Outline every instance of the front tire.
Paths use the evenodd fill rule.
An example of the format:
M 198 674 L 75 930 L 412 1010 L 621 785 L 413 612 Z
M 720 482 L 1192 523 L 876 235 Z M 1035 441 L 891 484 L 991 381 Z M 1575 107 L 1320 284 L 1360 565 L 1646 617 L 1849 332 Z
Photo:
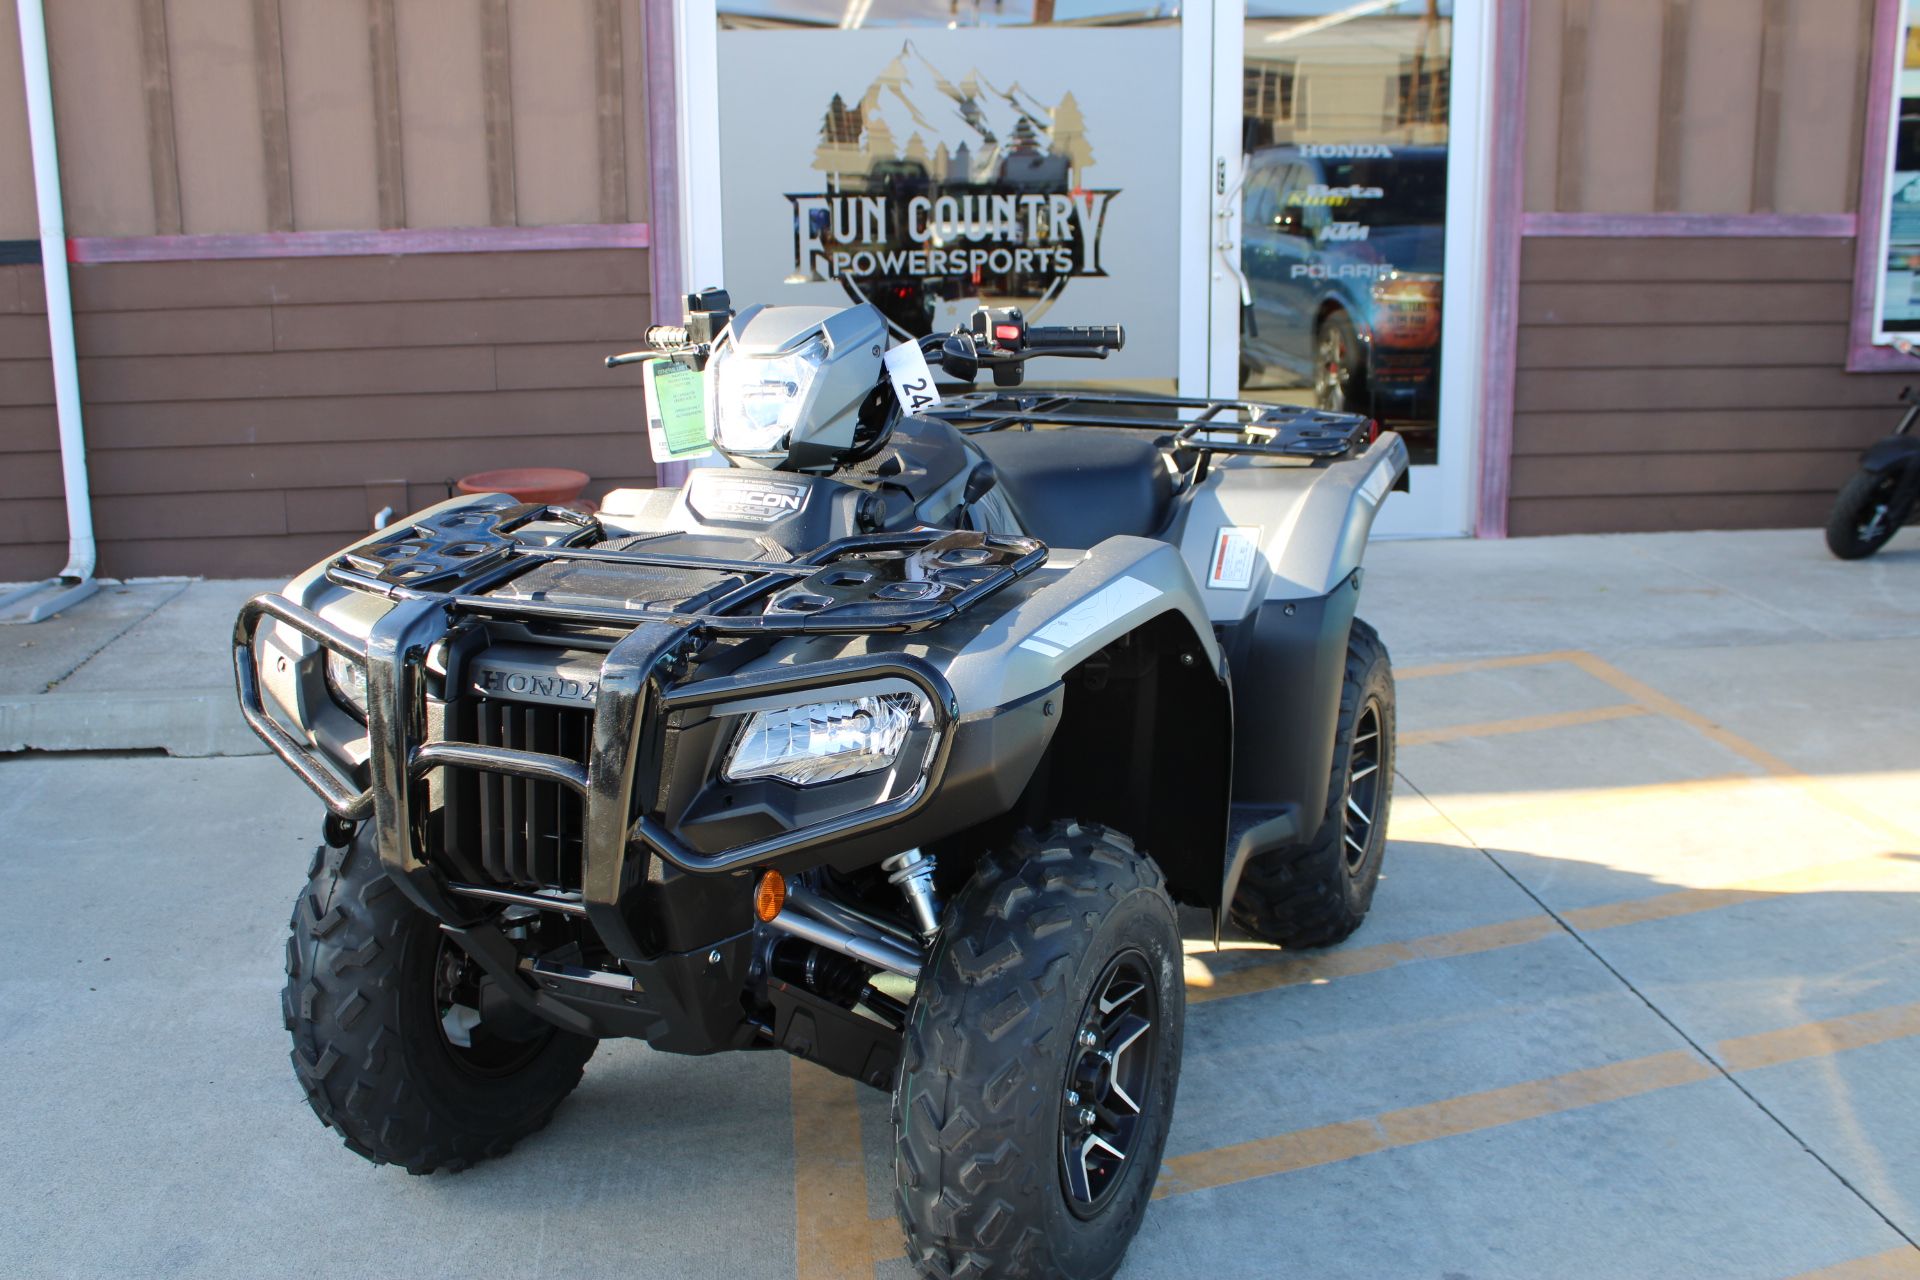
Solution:
M 1368 912 L 1384 857 L 1395 756 L 1395 689 L 1387 650 L 1370 624 L 1356 618 L 1350 632 L 1326 810 L 1314 838 L 1302 844 L 1265 851 L 1248 861 L 1231 905 L 1231 918 L 1256 938 L 1290 948 L 1322 947 L 1343 941 L 1359 927 Z
M 893 1108 L 897 1179 L 896 1206 L 915 1266 L 928 1277 L 1057 1277 L 1097 1280 L 1113 1275 L 1144 1216 L 1158 1172 L 1177 1087 L 1184 1019 L 1181 942 L 1174 909 L 1159 870 L 1121 834 L 1064 822 L 1037 836 L 1023 832 L 1009 852 L 985 860 L 948 911 L 909 1014 Z
M 322 1123 L 338 1131 L 349 1149 L 377 1164 L 395 1163 L 415 1174 L 464 1169 L 476 1161 L 505 1154 L 520 1139 L 546 1125 L 560 1102 L 577 1085 L 598 1041 L 540 1024 L 498 1028 L 476 1016 L 492 1002 L 462 994 L 476 981 L 463 952 L 386 877 L 365 828 L 347 848 L 319 848 L 290 921 L 282 1015 L 293 1042 L 291 1061 L 310 1105 Z
M 1832 554 L 1844 560 L 1862 559 L 1872 555 L 1888 542 L 1901 524 L 1890 508 L 1899 478 L 1893 474 L 1876 474 L 1863 471 L 1855 474 L 1842 489 L 1836 500 L 1826 531 L 1826 541 Z

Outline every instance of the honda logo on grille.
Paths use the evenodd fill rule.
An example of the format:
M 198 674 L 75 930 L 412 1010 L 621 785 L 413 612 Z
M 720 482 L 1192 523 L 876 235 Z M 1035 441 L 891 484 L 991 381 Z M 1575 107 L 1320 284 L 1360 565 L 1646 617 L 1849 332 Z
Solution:
M 550 667 L 544 669 L 516 663 L 507 664 L 483 660 L 474 663 L 471 669 L 472 687 L 478 693 L 493 698 L 544 703 L 565 706 L 593 706 L 597 693 L 597 678 Z

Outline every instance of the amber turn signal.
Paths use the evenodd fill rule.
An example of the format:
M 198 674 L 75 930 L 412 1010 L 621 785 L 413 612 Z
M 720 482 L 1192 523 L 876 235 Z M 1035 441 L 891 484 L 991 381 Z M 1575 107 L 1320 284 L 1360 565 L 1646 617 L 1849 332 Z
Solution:
M 755 909 L 758 919 L 764 923 L 770 923 L 779 915 L 784 906 L 786 891 L 784 877 L 777 871 L 768 870 L 760 878 L 755 889 Z

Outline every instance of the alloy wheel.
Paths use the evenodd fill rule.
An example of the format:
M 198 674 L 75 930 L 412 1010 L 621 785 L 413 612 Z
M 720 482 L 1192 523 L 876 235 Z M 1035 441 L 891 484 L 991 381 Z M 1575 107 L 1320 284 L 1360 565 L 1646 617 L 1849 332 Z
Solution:
M 1077 1029 L 1065 1085 L 1060 1126 L 1061 1174 L 1069 1205 L 1078 1217 L 1093 1217 L 1108 1205 L 1123 1180 L 1123 1174 L 1149 1126 L 1145 1122 L 1160 1070 L 1158 992 L 1144 954 L 1129 949 L 1113 959 L 1095 984 Z
M 1343 823 L 1344 857 L 1349 873 L 1357 872 L 1366 860 L 1379 814 L 1381 791 L 1382 734 L 1380 708 L 1376 701 L 1369 699 L 1362 707 L 1355 725 L 1354 738 L 1349 755 Z

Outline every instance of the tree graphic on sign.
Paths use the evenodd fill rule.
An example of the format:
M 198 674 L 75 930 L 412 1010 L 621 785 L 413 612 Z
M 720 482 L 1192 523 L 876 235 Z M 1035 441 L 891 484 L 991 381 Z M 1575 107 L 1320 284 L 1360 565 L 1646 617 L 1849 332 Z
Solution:
M 1051 154 L 1062 157 L 1067 161 L 1071 186 L 1077 188 L 1082 185 L 1082 170 L 1094 164 L 1093 152 L 1085 132 L 1084 118 L 1072 93 L 1068 91 L 1055 108 L 1051 138 Z

